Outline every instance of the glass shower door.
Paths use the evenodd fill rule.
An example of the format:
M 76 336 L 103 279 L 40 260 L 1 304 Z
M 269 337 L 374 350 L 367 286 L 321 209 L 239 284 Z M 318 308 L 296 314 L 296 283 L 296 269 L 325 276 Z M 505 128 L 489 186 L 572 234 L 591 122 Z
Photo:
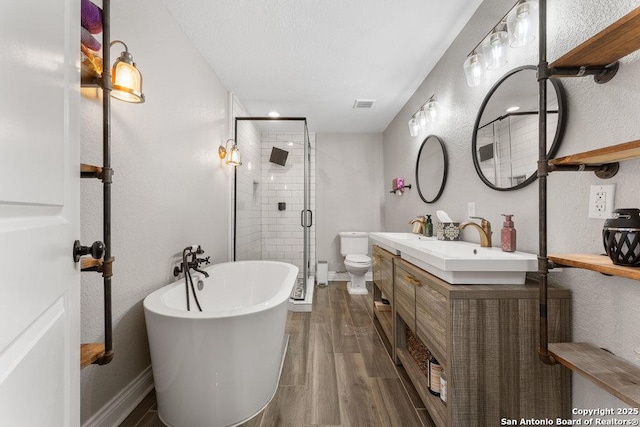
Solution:
M 300 300 L 305 300 L 308 278 L 311 274 L 312 259 L 314 252 L 311 247 L 313 240 L 312 165 L 311 143 L 305 118 L 285 118 L 277 119 L 265 118 L 237 117 L 235 128 L 236 141 L 241 151 L 243 164 L 235 169 L 234 194 L 233 260 L 273 260 L 291 263 L 299 268 L 298 282 L 291 297 Z

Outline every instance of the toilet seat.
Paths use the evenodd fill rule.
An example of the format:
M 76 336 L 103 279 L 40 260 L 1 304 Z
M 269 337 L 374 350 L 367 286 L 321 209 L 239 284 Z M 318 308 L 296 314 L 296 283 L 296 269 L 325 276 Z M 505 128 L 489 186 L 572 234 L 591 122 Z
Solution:
M 349 254 L 345 257 L 345 261 L 355 265 L 363 265 L 370 264 L 372 259 L 368 256 L 363 254 Z

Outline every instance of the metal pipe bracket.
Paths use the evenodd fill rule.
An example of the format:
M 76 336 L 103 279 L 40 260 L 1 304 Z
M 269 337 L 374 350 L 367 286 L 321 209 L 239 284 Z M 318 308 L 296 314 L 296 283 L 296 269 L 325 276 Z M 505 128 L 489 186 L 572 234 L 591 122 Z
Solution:
M 106 184 L 111 184 L 112 182 L 112 177 L 114 173 L 113 169 L 109 167 L 103 167 L 102 170 L 101 179 L 102 177 L 102 182 Z
M 112 277 L 113 275 L 113 271 L 112 269 L 115 258 L 114 257 L 110 257 L 110 258 L 104 260 L 101 266 L 98 267 L 97 271 L 102 272 L 102 276 L 105 278 Z

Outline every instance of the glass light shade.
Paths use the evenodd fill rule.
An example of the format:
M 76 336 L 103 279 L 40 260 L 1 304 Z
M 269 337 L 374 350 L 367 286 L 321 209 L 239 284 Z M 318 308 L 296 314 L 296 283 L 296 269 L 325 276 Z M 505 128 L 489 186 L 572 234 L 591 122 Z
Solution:
M 427 115 L 423 106 L 416 114 L 417 121 L 420 128 L 420 129 L 424 129 L 426 127 L 428 119 L 427 120 Z
M 142 92 L 142 76 L 140 72 L 135 66 L 132 56 L 127 52 L 122 52 L 121 56 L 117 59 L 112 68 L 112 85 L 111 96 L 126 102 L 137 103 L 141 103 L 145 102 L 145 98 Z
M 487 69 L 492 70 L 498 69 L 507 64 L 508 44 L 509 37 L 507 31 L 501 30 L 496 30 L 489 35 L 482 45 L 482 49 L 485 59 Z
M 437 108 L 437 102 L 435 101 L 429 101 L 425 106 L 425 110 L 426 116 L 429 122 L 436 122 L 438 113 Z
M 419 120 L 414 117 L 413 117 L 409 120 L 408 125 L 411 137 L 415 137 L 418 135 L 420 128 L 418 121 Z
M 231 149 L 229 153 L 228 158 L 225 163 L 234 166 L 238 166 L 242 165 L 242 161 L 240 152 L 237 146 L 237 145 L 234 144 Z
M 510 40 L 510 47 L 521 47 L 529 44 L 533 42 L 537 36 L 539 15 L 538 10 L 538 0 L 523 0 L 516 5 L 509 13 L 507 17 L 507 28 Z
M 485 75 L 485 71 L 484 58 L 482 54 L 476 53 L 474 53 L 468 56 L 464 63 L 464 71 L 468 87 L 475 87 L 480 85 L 483 80 Z

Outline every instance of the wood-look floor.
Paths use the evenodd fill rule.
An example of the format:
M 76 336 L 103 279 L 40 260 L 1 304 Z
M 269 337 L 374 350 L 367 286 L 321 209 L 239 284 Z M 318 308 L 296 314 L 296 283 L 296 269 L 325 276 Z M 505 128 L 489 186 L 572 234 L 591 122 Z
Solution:
M 316 287 L 312 313 L 288 312 L 287 331 L 290 337 L 279 386 L 273 399 L 262 412 L 241 427 L 289 426 L 294 427 L 319 426 L 351 426 L 432 427 L 433 423 L 402 368 L 396 369 L 373 325 L 371 314 L 371 295 L 349 295 L 346 290 L 346 282 L 330 282 L 329 286 L 322 288 Z M 158 417 L 155 404 L 155 397 L 152 392 L 120 426 L 125 427 L 164 427 Z

